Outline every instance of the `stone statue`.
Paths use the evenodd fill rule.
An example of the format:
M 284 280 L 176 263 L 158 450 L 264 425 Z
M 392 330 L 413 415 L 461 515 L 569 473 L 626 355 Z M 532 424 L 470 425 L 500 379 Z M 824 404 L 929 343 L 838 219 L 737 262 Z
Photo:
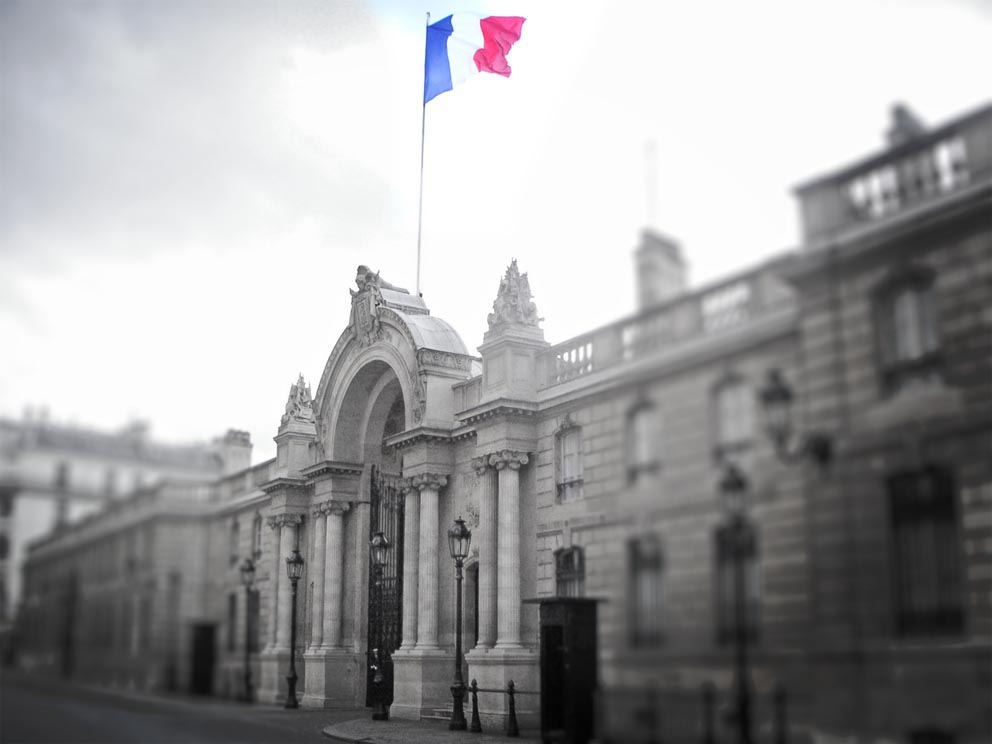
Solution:
M 350 325 L 363 345 L 367 345 L 381 338 L 382 332 L 379 308 L 385 304 L 382 294 L 382 289 L 405 294 L 409 294 L 408 290 L 391 284 L 380 277 L 379 272 L 373 273 L 365 264 L 358 267 L 355 281 L 359 290 L 349 290 L 352 300 L 352 307 Z
M 496 299 L 493 304 L 493 313 L 489 314 L 488 321 L 490 332 L 506 325 L 520 325 L 537 327 L 541 319 L 537 315 L 536 305 L 532 300 L 532 295 L 528 278 L 526 273 L 520 274 L 518 268 L 515 258 L 511 263 L 500 283 Z
M 314 422 L 314 416 L 310 388 L 305 382 L 301 373 L 296 384 L 292 385 L 286 405 L 285 412 L 280 422 L 285 425 L 293 420 L 308 423 Z

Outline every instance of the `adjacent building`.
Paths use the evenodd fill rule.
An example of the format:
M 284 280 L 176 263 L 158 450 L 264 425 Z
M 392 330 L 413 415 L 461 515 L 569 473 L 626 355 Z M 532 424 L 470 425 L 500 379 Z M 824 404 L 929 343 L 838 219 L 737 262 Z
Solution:
M 601 738 L 677 740 L 699 735 L 708 685 L 722 711 L 732 700 L 733 560 L 743 561 L 756 730 L 770 730 L 773 692 L 784 689 L 793 732 L 815 740 L 848 735 L 864 741 L 980 742 L 992 728 L 992 568 L 992 106 L 929 130 L 898 106 L 885 150 L 797 188 L 804 226 L 801 248 L 703 288 L 687 289 L 680 247 L 670 238 L 646 231 L 637 250 L 638 313 L 553 346 L 545 340 L 528 276 L 513 261 L 501 281 L 477 355 L 420 298 L 359 266 L 350 316 L 312 392 L 302 376 L 292 387 L 278 430 L 276 459 L 196 486 L 162 485 L 33 545 L 26 568 L 26 657 L 38 664 L 122 684 L 251 696 L 269 704 L 283 699 L 291 645 L 292 590 L 284 560 L 297 548 L 307 562 L 297 593 L 299 696 L 304 707 L 350 707 L 368 701 L 371 662 L 385 660 L 394 716 L 418 719 L 449 707 L 454 643 L 454 570 L 444 533 L 462 515 L 474 534 L 466 573 L 465 672 L 483 688 L 539 689 L 538 607 L 523 600 L 559 595 L 597 597 Z M 742 474 L 753 538 L 743 552 L 729 549 L 726 495 L 718 485 L 729 470 Z M 764 433 L 761 403 L 776 380 L 790 385 L 796 418 L 775 440 Z M 381 531 L 391 545 L 381 576 L 370 566 L 369 539 Z M 484 723 L 498 723 L 506 714 L 505 695 L 480 694 Z M 516 711 L 533 720 L 536 698 L 521 695 Z M 239 568 L 250 558 L 255 580 L 243 586 Z

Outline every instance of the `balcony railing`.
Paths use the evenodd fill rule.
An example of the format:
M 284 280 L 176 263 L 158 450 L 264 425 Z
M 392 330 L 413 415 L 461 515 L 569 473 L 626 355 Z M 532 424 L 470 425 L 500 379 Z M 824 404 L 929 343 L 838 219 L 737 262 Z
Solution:
M 846 187 L 852 206 L 859 217 L 870 219 L 886 216 L 914 203 L 956 189 L 969 183 L 969 166 L 964 137 L 958 134 L 953 134 L 919 150 L 874 168 L 849 180 Z
M 676 344 L 741 326 L 766 314 L 793 305 L 794 299 L 792 291 L 778 276 L 779 261 L 744 275 L 738 276 L 700 291 L 553 346 L 542 356 L 539 368 L 543 387 L 553 386 L 628 362 Z

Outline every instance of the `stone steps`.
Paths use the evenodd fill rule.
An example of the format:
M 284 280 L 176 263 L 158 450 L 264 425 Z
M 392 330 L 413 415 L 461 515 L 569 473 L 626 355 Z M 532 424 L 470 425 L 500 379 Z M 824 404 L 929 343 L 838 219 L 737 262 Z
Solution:
M 433 713 L 429 715 L 421 715 L 421 720 L 430 721 L 439 721 L 450 722 L 453 714 L 453 707 L 449 707 L 445 708 L 437 708 L 433 709 Z

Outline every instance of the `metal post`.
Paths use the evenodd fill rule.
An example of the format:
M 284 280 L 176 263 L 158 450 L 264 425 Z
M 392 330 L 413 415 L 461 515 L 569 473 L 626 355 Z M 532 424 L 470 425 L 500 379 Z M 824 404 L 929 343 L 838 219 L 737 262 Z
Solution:
M 462 646 L 461 642 L 462 622 L 462 598 L 463 562 L 461 558 L 455 558 L 456 574 L 456 605 L 455 650 L 455 676 L 454 683 L 451 688 L 453 699 L 453 711 L 448 730 L 465 730 L 467 726 L 463 708 L 463 702 L 465 691 L 465 687 L 462 674 Z
M 389 716 L 388 710 L 385 704 L 385 695 L 383 669 L 382 646 L 384 613 L 383 611 L 382 566 L 377 564 L 374 568 L 375 576 L 377 615 L 377 624 L 376 637 L 377 647 L 373 649 L 373 658 L 375 669 L 373 680 L 374 693 L 373 720 L 388 720 Z
M 288 709 L 297 709 L 299 706 L 296 696 L 296 690 L 297 676 L 295 664 L 296 638 L 297 612 L 297 579 L 292 579 L 291 628 L 290 660 L 289 675 L 287 675 L 288 689 L 286 702 L 284 707 Z
M 516 716 L 515 703 L 515 686 L 513 680 L 510 680 L 507 685 L 508 703 L 508 714 L 506 735 L 509 737 L 519 737 L 519 730 Z
M 472 709 L 471 722 L 469 730 L 473 733 L 481 733 L 482 731 L 478 708 L 478 685 L 476 679 L 472 678 L 470 687 L 472 699 Z
M 250 585 L 245 585 L 245 632 L 244 655 L 244 693 L 246 702 L 253 702 L 252 678 L 250 662 L 249 631 L 249 626 L 250 620 L 249 616 L 250 598 Z
M 732 519 L 730 526 L 734 574 L 735 612 L 735 677 L 734 681 L 736 702 L 735 717 L 737 723 L 739 744 L 753 744 L 751 726 L 751 695 L 747 655 L 748 629 L 745 563 L 748 546 L 748 526 L 743 515 L 737 514 Z

